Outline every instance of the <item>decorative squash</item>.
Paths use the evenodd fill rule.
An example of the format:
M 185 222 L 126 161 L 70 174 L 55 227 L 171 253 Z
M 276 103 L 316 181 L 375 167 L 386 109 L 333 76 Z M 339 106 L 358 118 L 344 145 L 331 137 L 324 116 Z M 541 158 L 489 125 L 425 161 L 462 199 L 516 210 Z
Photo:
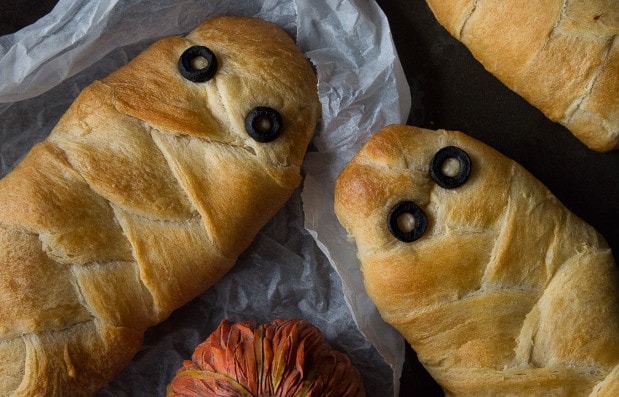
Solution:
M 168 387 L 167 397 L 190 397 L 207 396 L 230 397 L 299 397 L 303 396 L 326 397 L 364 397 L 365 393 L 361 376 L 345 354 L 332 349 L 318 328 L 303 320 L 295 319 L 278 319 L 268 323 L 222 321 L 216 330 L 203 342 L 196 347 L 191 360 L 186 360 Z

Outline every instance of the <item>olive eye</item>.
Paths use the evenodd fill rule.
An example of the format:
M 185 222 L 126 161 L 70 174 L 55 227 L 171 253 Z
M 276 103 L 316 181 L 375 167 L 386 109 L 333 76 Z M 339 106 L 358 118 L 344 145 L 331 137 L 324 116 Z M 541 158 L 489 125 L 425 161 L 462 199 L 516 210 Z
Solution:
M 410 201 L 404 201 L 395 205 L 391 210 L 388 216 L 387 224 L 390 231 L 394 237 L 404 242 L 412 242 L 422 237 L 426 230 L 427 226 L 427 218 L 423 210 L 414 203 Z
M 433 180 L 441 187 L 449 189 L 457 188 L 465 183 L 469 176 L 471 171 L 471 160 L 467 153 L 461 149 L 453 146 L 447 146 L 437 152 L 432 159 L 430 166 L 430 174 Z
M 178 67 L 179 71 L 183 77 L 193 82 L 205 82 L 213 78 L 217 70 L 218 66 L 217 59 L 213 52 L 209 48 L 202 46 L 192 46 L 185 50 L 179 58 Z
M 272 141 L 278 137 L 280 133 L 282 125 L 282 119 L 279 113 L 275 110 L 269 107 L 257 107 L 250 111 L 245 120 L 245 127 L 248 134 L 255 140 L 259 142 L 268 142 Z

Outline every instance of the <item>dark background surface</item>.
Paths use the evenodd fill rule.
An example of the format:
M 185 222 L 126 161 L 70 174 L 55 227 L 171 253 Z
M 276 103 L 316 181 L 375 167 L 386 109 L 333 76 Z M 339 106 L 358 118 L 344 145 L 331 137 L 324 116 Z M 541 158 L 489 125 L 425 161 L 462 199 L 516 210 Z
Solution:
M 483 68 L 460 42 L 454 39 L 437 23 L 424 0 L 377 0 L 390 22 L 393 38 L 411 89 L 413 102 L 408 123 L 422 127 L 460 130 L 488 144 L 521 164 L 541 181 L 573 212 L 593 226 L 606 238 L 614 252 L 619 252 L 619 152 L 600 153 L 590 150 L 575 138 L 563 127 L 546 119 L 542 113 L 507 88 Z M 0 35 L 8 34 L 35 21 L 52 9 L 56 0 L 3 0 L 0 4 Z M 407 347 L 407 360 L 403 371 L 401 396 L 443 396 L 441 390 L 416 360 L 414 352 Z
M 2 0 L 0 3 L 0 35 L 4 35 L 15 32 L 23 27 L 33 23 L 41 17 L 50 12 L 58 0 Z

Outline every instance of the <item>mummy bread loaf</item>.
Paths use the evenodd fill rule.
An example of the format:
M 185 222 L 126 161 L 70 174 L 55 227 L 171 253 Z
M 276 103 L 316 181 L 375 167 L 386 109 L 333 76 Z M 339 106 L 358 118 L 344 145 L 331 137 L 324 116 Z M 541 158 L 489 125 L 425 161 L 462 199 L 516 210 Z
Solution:
M 477 60 L 508 87 L 538 108 L 550 119 L 561 123 L 586 145 L 596 150 L 605 151 L 619 148 L 619 7 L 616 0 L 550 0 L 539 2 L 516 0 L 457 0 L 426 0 L 439 22 L 456 38 L 465 44 Z
M 175 309 L 197 296 L 224 275 L 266 222 L 281 207 L 301 181 L 300 165 L 319 116 L 316 79 L 310 63 L 283 30 L 268 22 L 248 18 L 222 17 L 208 20 L 185 37 L 162 38 L 121 69 L 85 88 L 44 142 L 37 144 L 12 172 L 0 181 L 0 374 L 0 396 L 77 396 L 93 394 L 129 361 L 140 346 L 145 329 L 165 319 Z
M 500 396 L 619 396 L 619 273 L 611 252 L 602 238 L 594 229 L 571 213 L 537 180 L 519 165 L 479 142 L 459 132 L 433 131 L 405 126 L 391 126 L 377 132 L 343 170 L 336 181 L 335 210 L 339 220 L 355 240 L 366 290 L 385 320 L 399 330 L 416 351 L 420 360 L 449 396 L 495 395 Z

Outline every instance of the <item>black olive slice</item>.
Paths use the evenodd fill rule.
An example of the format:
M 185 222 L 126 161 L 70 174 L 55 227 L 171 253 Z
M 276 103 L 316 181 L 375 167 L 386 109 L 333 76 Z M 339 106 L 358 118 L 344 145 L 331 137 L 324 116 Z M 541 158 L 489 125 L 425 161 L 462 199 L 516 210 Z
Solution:
M 282 119 L 279 113 L 275 110 L 269 107 L 257 107 L 250 111 L 245 120 L 245 127 L 248 134 L 255 140 L 259 142 L 271 142 L 279 136 L 282 125 Z
M 425 214 L 421 208 L 411 201 L 402 201 L 394 206 L 389 213 L 387 223 L 390 231 L 394 237 L 404 242 L 412 242 L 422 237 L 426 230 L 428 222 Z
M 430 166 L 430 174 L 433 180 L 440 186 L 444 188 L 451 189 L 456 188 L 464 184 L 470 175 L 471 171 L 471 160 L 467 153 L 458 147 L 452 146 L 448 146 L 439 150 L 432 159 Z M 454 175 L 446 175 L 443 170 L 444 163 L 450 159 L 455 159 L 459 164 L 458 172 Z
M 204 46 L 192 46 L 185 50 L 179 59 L 178 66 L 179 71 L 183 77 L 193 82 L 205 82 L 213 78 L 217 70 L 218 66 L 217 59 L 213 52 L 208 48 Z

